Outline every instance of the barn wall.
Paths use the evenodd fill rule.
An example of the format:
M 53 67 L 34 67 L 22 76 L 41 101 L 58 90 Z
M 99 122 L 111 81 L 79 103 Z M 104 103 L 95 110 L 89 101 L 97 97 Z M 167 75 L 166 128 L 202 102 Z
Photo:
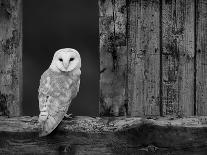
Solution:
M 207 40 L 207 2 L 203 0 L 160 0 L 99 0 L 100 19 L 99 23 L 100 31 L 100 114 L 103 116 L 123 116 L 121 115 L 136 116 L 160 115 L 164 116 L 171 115 L 182 116 L 203 115 L 207 115 L 207 97 L 206 88 L 207 70 L 206 66 Z

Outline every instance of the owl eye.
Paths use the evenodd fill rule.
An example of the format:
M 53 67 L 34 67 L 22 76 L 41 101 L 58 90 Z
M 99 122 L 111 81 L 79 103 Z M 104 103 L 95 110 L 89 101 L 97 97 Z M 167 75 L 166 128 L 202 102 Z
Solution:
M 70 61 L 73 61 L 74 59 L 75 58 L 70 58 L 69 62 Z
M 60 59 L 58 60 L 62 62 L 64 60 L 62 58 L 58 58 Z

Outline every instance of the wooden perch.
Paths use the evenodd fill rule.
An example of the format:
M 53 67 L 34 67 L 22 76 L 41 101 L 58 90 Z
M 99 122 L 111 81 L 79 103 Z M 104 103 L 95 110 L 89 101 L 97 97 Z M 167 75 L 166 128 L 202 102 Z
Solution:
M 190 152 L 192 148 L 197 149 L 207 144 L 207 117 L 193 117 L 176 119 L 178 118 L 158 118 L 150 119 L 134 117 L 132 118 L 121 117 L 109 118 L 103 118 L 97 117 L 95 118 L 83 116 L 79 116 L 69 120 L 64 120 L 53 133 L 46 137 L 38 138 L 38 132 L 37 117 L 32 117 L 26 116 L 24 117 L 20 117 L 10 118 L 0 117 L 0 152 L 5 153 L 13 153 L 17 151 L 24 153 L 44 153 L 71 152 L 81 154 L 96 154 L 100 153 L 104 154 L 125 153 L 135 153 L 139 151 L 156 151 L 165 152 L 173 149 L 174 152 L 185 148 L 187 148 Z

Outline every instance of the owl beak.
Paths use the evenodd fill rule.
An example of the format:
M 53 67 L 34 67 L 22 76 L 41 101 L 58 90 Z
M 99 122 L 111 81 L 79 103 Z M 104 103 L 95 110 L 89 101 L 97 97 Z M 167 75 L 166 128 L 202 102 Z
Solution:
M 67 70 L 69 65 L 69 63 L 67 62 L 65 63 L 63 63 L 65 70 Z

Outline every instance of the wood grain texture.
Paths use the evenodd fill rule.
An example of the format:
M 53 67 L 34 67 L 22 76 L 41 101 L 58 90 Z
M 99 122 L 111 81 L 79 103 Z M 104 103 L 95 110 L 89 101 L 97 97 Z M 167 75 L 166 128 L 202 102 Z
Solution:
M 171 117 L 167 118 L 158 118 L 150 119 L 135 117 L 128 118 L 124 117 L 108 118 L 102 118 L 98 117 L 94 118 L 90 117 L 78 116 L 69 120 L 63 120 L 56 130 L 48 136 L 39 138 L 38 133 L 39 129 L 37 123 L 37 117 L 30 117 L 27 116 L 23 117 L 16 117 L 10 118 L 0 117 L 0 154 L 16 154 L 17 152 L 23 154 L 56 154 L 60 153 L 73 154 L 117 154 L 139 154 L 137 153 L 146 154 L 152 153 L 161 154 L 183 154 L 190 155 L 199 152 L 207 151 L 203 147 L 207 145 L 207 117 L 201 117 L 181 118 L 179 119 Z
M 118 117 L 100 117 L 78 116 L 74 117 L 69 119 L 63 119 L 60 124 L 55 130 L 58 132 L 65 132 L 66 134 L 70 132 L 94 133 L 105 133 L 126 131 L 132 128 L 138 128 L 144 125 L 174 128 L 181 127 L 179 128 L 199 129 L 203 129 L 207 128 L 207 116 L 197 116 L 185 117 L 181 118 L 172 116 L 162 117 L 158 116 L 154 116 L 146 118 L 147 117 L 124 117 L 126 116 Z M 39 132 L 38 116 L 32 116 L 34 117 L 29 116 L 11 117 L 0 116 L 0 133 L 29 133 L 33 132 L 35 133 Z M 181 142 L 176 142 L 179 143 Z
M 142 0 L 138 1 L 134 0 L 129 2 L 128 23 L 128 32 L 129 30 L 128 39 L 128 99 L 129 115 L 131 116 L 160 115 L 159 108 L 159 101 L 160 96 L 159 92 L 160 84 L 160 61 L 159 36 L 160 38 L 159 29 L 159 16 L 160 18 L 159 9 L 159 0 Z
M 0 115 L 13 116 L 17 116 L 21 115 L 22 109 L 21 105 L 22 99 L 22 11 L 21 0 L 0 0 Z
M 101 116 L 115 116 L 126 115 L 127 108 L 125 102 L 126 75 L 127 65 L 127 60 L 126 37 L 126 15 L 127 17 L 126 8 L 126 4 L 125 0 L 99 0 L 99 10 L 100 44 L 100 97 L 99 112 Z
M 179 1 L 175 0 L 162 0 L 162 42 L 163 46 L 162 55 L 162 90 L 163 94 L 162 98 L 163 108 L 163 115 L 181 115 L 188 116 L 194 114 L 194 55 L 194 35 L 195 37 L 194 28 L 194 19 L 195 21 L 194 12 L 195 6 L 193 0 L 188 1 L 182 0 Z
M 197 32 L 196 35 L 197 40 L 196 43 L 197 44 L 196 51 L 196 107 L 197 107 L 196 111 L 197 115 L 207 115 L 207 1 L 203 0 L 197 0 L 196 19 L 197 20 L 196 27 Z

